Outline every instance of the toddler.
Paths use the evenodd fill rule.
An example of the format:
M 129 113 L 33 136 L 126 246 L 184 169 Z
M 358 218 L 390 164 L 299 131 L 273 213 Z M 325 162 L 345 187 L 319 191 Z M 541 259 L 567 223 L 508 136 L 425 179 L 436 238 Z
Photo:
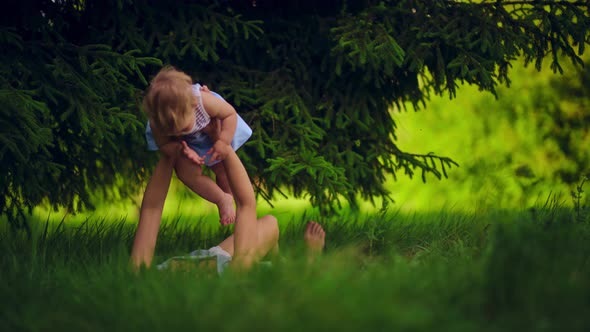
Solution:
M 173 167 L 178 177 L 186 186 L 205 199 L 217 205 L 222 226 L 234 223 L 235 215 L 232 192 L 227 179 L 225 168 L 221 162 L 225 157 L 225 146 L 229 145 L 235 151 L 248 140 L 252 133 L 251 129 L 237 113 L 234 108 L 219 95 L 211 91 L 205 86 L 194 84 L 188 75 L 171 67 L 164 67 L 152 80 L 143 101 L 144 109 L 147 113 L 149 120 L 146 127 L 146 138 L 149 150 L 160 150 L 163 156 L 173 161 Z M 202 164 L 210 167 L 215 174 L 216 182 L 202 174 Z M 167 191 L 167 187 L 161 189 Z

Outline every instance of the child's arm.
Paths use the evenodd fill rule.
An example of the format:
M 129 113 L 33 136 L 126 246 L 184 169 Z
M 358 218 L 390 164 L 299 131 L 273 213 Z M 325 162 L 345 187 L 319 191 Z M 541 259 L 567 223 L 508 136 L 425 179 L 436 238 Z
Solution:
M 212 94 L 207 86 L 203 85 L 201 88 L 201 94 L 203 102 L 203 105 L 207 113 L 213 118 L 221 119 L 221 129 L 217 139 L 225 142 L 230 145 L 236 131 L 237 121 L 237 113 L 232 105 L 223 99 L 217 97 Z
M 237 122 L 237 114 L 233 106 L 222 99 L 218 98 L 206 91 L 202 91 L 201 96 L 202 96 L 203 106 L 211 118 L 215 118 L 220 120 L 221 126 L 217 140 L 211 150 L 212 155 L 211 160 L 222 160 L 225 158 L 224 149 L 222 149 L 220 144 L 231 145 L 236 130 Z
M 200 156 L 193 150 L 189 148 L 185 141 L 177 137 L 162 135 L 157 128 L 151 127 L 153 136 L 157 146 L 161 153 L 171 158 L 177 158 L 181 152 L 188 158 L 195 163 L 199 165 L 204 164 L 205 156 Z

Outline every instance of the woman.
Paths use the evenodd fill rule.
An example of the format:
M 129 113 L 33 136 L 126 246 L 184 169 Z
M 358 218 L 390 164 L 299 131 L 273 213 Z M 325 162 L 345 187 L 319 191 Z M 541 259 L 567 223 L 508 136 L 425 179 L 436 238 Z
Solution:
M 218 264 L 221 256 L 223 262 L 231 263 L 218 265 L 218 272 L 226 265 L 238 270 L 248 270 L 255 263 L 271 251 L 278 251 L 279 230 L 276 217 L 269 215 L 256 219 L 256 202 L 253 188 L 248 175 L 242 163 L 231 146 L 226 145 L 216 151 L 223 161 L 229 183 L 237 206 L 235 228 L 234 234 L 223 241 L 217 246 L 207 250 L 211 256 L 217 257 Z M 132 260 L 136 269 L 143 265 L 150 266 L 152 262 L 160 221 L 153 218 L 140 218 L 141 222 L 138 226 L 132 252 Z M 157 165 L 145 191 L 156 190 L 166 195 L 174 162 L 168 158 L 163 158 Z M 319 224 L 311 222 L 306 226 L 305 240 L 312 256 L 318 253 L 323 249 L 325 233 Z M 152 202 L 144 200 L 145 208 L 141 211 L 149 211 L 150 215 L 161 216 L 164 202 L 156 199 Z

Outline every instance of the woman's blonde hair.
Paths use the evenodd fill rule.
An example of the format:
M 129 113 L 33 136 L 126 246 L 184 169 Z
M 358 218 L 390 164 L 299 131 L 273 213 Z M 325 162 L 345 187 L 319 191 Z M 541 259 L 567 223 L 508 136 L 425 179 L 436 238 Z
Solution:
M 193 112 L 193 107 L 194 97 L 192 89 L 192 79 L 185 73 L 175 69 L 174 67 L 169 66 L 161 69 L 155 77 L 151 80 L 150 85 L 143 99 L 143 106 L 151 123 L 164 133 L 172 133 L 179 130 L 187 117 Z

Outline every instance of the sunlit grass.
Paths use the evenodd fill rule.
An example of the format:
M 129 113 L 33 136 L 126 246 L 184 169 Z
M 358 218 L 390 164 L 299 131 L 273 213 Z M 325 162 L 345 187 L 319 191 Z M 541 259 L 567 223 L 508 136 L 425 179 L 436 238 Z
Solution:
M 583 331 L 589 323 L 590 270 L 589 259 L 590 222 L 575 222 L 574 211 L 552 204 L 533 210 L 501 210 L 473 213 L 444 210 L 436 213 L 415 213 L 389 212 L 366 214 L 351 213 L 339 217 L 318 219 L 327 228 L 326 254 L 313 264 L 307 266 L 301 240 L 307 215 L 295 216 L 281 226 L 281 258 L 273 260 L 272 267 L 258 268 L 248 274 L 215 276 L 196 270 L 185 272 L 146 270 L 136 275 L 128 268 L 129 250 L 136 227 L 127 220 L 94 216 L 79 225 L 46 223 L 41 219 L 31 240 L 6 232 L 0 232 L 2 282 L 0 286 L 0 322 L 4 329 L 23 331 L 51 330 L 120 331 L 218 330 L 223 331 L 248 330 L 358 330 L 473 331 L 562 330 Z M 158 241 L 155 262 L 160 262 L 171 256 L 214 245 L 231 232 L 228 228 L 204 227 L 209 221 L 188 216 L 165 218 Z

